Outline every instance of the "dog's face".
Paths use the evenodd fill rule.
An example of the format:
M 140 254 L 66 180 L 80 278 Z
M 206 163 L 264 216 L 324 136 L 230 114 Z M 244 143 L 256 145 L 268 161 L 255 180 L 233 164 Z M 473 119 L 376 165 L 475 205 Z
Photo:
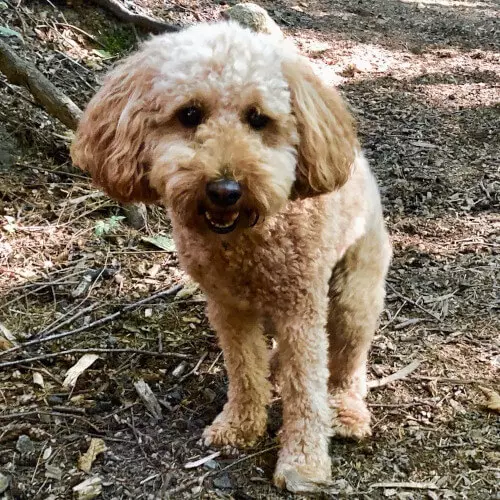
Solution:
M 159 36 L 146 43 L 140 51 L 126 60 L 110 74 L 103 87 L 89 104 L 80 125 L 71 151 L 75 164 L 91 172 L 97 184 L 103 187 L 110 196 L 125 202 L 140 201 L 166 204 L 185 226 L 221 233 L 251 227 L 261 218 L 279 212 L 291 197 L 317 195 L 334 189 L 346 182 L 357 144 L 351 118 L 335 91 L 325 87 L 312 72 L 307 63 L 284 43 L 266 35 L 254 34 L 231 22 L 212 25 L 200 25 L 176 34 Z

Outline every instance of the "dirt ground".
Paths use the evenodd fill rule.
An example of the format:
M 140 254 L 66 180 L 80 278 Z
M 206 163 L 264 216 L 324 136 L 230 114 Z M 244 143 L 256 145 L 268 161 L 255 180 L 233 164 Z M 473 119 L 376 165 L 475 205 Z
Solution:
M 500 499 L 499 416 L 487 408 L 487 392 L 499 387 L 500 109 L 500 66 L 499 5 L 493 0 L 379 0 L 259 2 L 314 62 L 325 80 L 339 86 L 358 118 L 362 143 L 379 181 L 394 248 L 394 261 L 388 280 L 387 304 L 371 352 L 370 379 L 381 379 L 419 360 L 419 367 L 403 379 L 371 390 L 368 398 L 373 414 L 373 439 L 360 443 L 334 439 L 331 446 L 334 484 L 321 498 Z M 121 207 L 95 191 L 85 175 L 71 167 L 68 155 L 68 131 L 32 102 L 31 94 L 0 77 L 0 499 L 72 499 L 73 487 L 91 477 L 100 484 L 103 499 L 210 498 L 258 499 L 293 498 L 271 486 L 279 423 L 279 399 L 272 404 L 268 435 L 256 448 L 236 456 L 217 456 L 202 465 L 186 468 L 186 464 L 212 454 L 198 444 L 200 433 L 224 405 L 227 380 L 215 336 L 205 320 L 203 299 L 178 268 L 164 209 L 150 208 L 148 228 L 136 231 L 127 226 Z M 0 25 L 20 33 L 5 39 L 83 108 L 106 70 L 145 36 L 98 8 L 74 2 L 8 0 L 0 3 Z M 231 2 L 135 0 L 146 10 L 179 25 L 216 19 Z M 88 350 L 99 349 L 98 358 L 79 377 L 72 390 L 62 385 L 68 371 Z M 79 469 L 79 458 L 88 450 L 92 438 L 103 439 L 107 450 L 97 456 L 88 473 Z M 159 409 L 147 409 L 133 384 L 142 378 L 159 401 Z M 153 295 L 184 283 L 180 294 Z M 31 340 L 35 343 L 9 352 L 13 345 Z

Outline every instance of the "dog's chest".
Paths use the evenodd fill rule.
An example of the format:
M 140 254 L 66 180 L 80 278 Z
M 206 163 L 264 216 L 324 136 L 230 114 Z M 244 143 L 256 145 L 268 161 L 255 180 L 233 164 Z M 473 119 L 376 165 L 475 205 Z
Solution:
M 289 307 L 289 293 L 291 289 L 298 290 L 311 280 L 312 275 L 318 273 L 315 269 L 316 255 L 322 251 L 318 244 L 305 238 L 291 239 L 288 235 L 282 238 L 279 232 L 271 235 L 250 238 L 244 237 L 237 239 L 206 239 L 199 235 L 183 232 L 176 238 L 181 264 L 192 277 L 197 281 L 208 296 L 215 300 L 223 302 L 233 307 L 242 309 L 257 308 L 264 310 L 277 307 L 282 308 Z

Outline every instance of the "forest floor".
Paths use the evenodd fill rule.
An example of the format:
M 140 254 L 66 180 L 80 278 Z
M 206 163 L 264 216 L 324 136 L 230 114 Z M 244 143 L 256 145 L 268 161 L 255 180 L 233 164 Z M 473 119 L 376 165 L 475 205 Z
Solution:
M 325 79 L 339 87 L 357 115 L 363 146 L 379 181 L 394 250 L 385 311 L 371 351 L 370 379 L 381 379 L 418 360 L 419 367 L 404 379 L 372 389 L 367 399 L 373 413 L 373 438 L 360 443 L 334 439 L 331 446 L 334 483 L 323 498 L 500 499 L 499 415 L 488 409 L 488 390 L 498 390 L 500 361 L 499 339 L 500 159 L 500 62 L 499 7 L 495 0 L 380 0 L 258 1 L 312 61 Z M 68 131 L 32 102 L 31 94 L 0 79 L 0 499 L 72 499 L 72 488 L 90 477 L 100 484 L 103 499 L 208 498 L 292 498 L 274 488 L 271 479 L 277 453 L 276 436 L 279 425 L 279 401 L 273 402 L 267 436 L 257 447 L 236 457 L 218 455 L 204 464 L 186 469 L 186 464 L 215 453 L 198 446 L 199 436 L 224 405 L 227 380 L 215 335 L 205 320 L 203 298 L 179 270 L 164 210 L 150 208 L 148 228 L 138 231 L 126 226 L 121 207 L 93 189 L 87 176 L 71 167 L 68 152 Z M 69 2 L 8 0 L 0 3 L 0 25 L 19 33 L 4 39 L 84 108 L 106 70 L 145 36 L 96 7 Z M 136 4 L 166 20 L 180 25 L 218 19 L 227 2 L 136 0 Z M 81 373 L 73 389 L 63 385 L 67 370 L 96 347 L 98 358 Z M 111 320 L 86 329 L 88 325 L 154 294 L 186 282 L 181 294 L 163 296 L 133 307 Z M 161 404 L 158 419 L 144 405 L 133 383 L 143 379 Z M 98 455 L 87 474 L 77 465 L 93 439 L 104 439 L 106 451 Z M 41 341 L 11 352 L 8 348 L 32 339 Z M 79 329 L 83 331 L 52 340 L 46 337 Z

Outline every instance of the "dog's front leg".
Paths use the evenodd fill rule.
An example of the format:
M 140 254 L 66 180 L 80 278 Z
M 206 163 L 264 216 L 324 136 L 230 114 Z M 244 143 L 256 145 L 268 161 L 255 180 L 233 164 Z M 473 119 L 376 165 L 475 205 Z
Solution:
M 262 327 L 255 314 L 232 309 L 208 299 L 208 314 L 210 322 L 216 331 L 222 348 L 229 380 L 228 400 L 223 410 L 209 427 L 205 429 L 203 436 L 206 445 L 241 447 L 252 446 L 265 432 L 267 420 L 267 407 L 270 397 L 270 384 L 267 379 L 268 373 L 268 355 Z
M 281 316 L 276 323 L 279 342 L 279 357 L 283 407 L 283 426 L 280 434 L 281 448 L 273 480 L 278 487 L 284 487 L 293 492 L 314 491 L 323 486 L 327 485 L 331 478 L 331 463 L 328 451 L 331 418 L 327 394 L 328 370 L 328 344 L 325 326 L 326 310 L 326 292 L 324 297 L 301 297 L 293 312 Z

